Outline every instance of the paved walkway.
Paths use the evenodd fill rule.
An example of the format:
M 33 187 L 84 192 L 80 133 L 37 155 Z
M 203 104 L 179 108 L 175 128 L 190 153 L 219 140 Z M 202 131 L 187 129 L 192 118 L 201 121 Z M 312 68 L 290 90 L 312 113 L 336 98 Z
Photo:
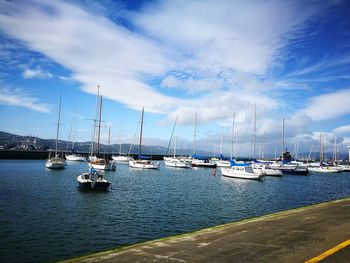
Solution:
M 325 252 L 350 239 L 350 198 L 339 200 L 273 214 L 251 219 L 235 222 L 182 235 L 138 244 L 118 249 L 102 252 L 79 258 L 71 259 L 66 262 L 200 262 L 304 262 L 316 257 Z M 333 254 L 325 258 L 323 262 L 349 262 L 349 245 L 338 252 L 333 248 Z

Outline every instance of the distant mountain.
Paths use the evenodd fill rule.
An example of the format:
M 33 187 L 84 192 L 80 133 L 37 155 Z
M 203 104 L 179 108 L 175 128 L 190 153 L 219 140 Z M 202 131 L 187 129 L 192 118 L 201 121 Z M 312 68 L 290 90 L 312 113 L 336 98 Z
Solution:
M 23 150 L 44 150 L 55 149 L 55 145 L 56 141 L 53 139 L 42 139 L 37 137 L 31 136 L 22 136 L 0 131 L 0 149 Z M 167 148 L 162 146 L 151 146 L 144 145 L 142 148 L 142 154 L 165 155 L 167 152 Z M 119 144 L 114 144 L 109 146 L 104 144 L 100 144 L 100 153 L 119 153 Z M 75 152 L 81 152 L 88 153 L 90 150 L 91 142 L 75 142 Z M 58 151 L 65 151 L 69 152 L 72 151 L 72 142 L 62 140 L 58 140 Z M 132 144 L 122 144 L 121 151 L 125 154 L 129 152 L 130 146 Z M 189 155 L 193 153 L 189 150 L 177 150 L 178 154 Z M 133 145 L 132 147 L 131 154 L 137 154 L 139 145 Z M 203 151 L 198 151 L 198 154 L 207 155 L 211 155 L 207 152 Z M 173 153 L 173 149 L 169 149 L 169 153 Z

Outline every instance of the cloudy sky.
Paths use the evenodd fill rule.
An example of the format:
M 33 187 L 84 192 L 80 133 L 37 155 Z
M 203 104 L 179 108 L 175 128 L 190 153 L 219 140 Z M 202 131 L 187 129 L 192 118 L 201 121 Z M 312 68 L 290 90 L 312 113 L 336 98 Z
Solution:
M 80 141 L 91 139 L 92 122 L 88 120 L 94 117 L 97 86 L 101 86 L 100 92 L 103 97 L 103 118 L 105 126 L 111 125 L 112 143 L 132 140 L 138 123 L 141 108 L 145 106 L 145 144 L 167 145 L 174 121 L 178 116 L 178 124 L 175 132 L 182 148 L 192 147 L 193 129 L 196 112 L 198 120 L 197 129 L 198 148 L 220 153 L 222 133 L 223 152 L 229 154 L 231 150 L 233 114 L 235 118 L 234 152 L 240 155 L 251 155 L 254 130 L 254 105 L 256 105 L 257 135 L 257 152 L 263 146 L 265 154 L 274 154 L 274 149 L 281 151 L 282 118 L 285 118 L 286 142 L 289 151 L 298 148 L 301 153 L 319 149 L 319 132 L 325 133 L 326 147 L 333 150 L 335 137 L 341 151 L 345 152 L 350 140 L 350 1 L 333 0 L 321 1 L 161 1 L 70 1 L 0 1 L 0 114 L 1 130 L 22 135 L 37 135 L 44 138 L 54 138 L 57 119 L 59 95 L 62 91 L 62 125 L 60 139 L 68 139 L 74 112 L 79 116 L 76 126 L 76 138 Z M 102 139 L 106 141 L 107 130 L 104 126 Z

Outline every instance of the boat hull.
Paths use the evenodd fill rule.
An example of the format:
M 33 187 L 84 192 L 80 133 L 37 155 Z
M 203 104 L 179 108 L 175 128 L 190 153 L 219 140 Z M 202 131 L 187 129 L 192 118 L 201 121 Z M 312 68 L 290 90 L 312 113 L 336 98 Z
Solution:
M 79 186 L 80 189 L 85 190 L 103 191 L 107 191 L 110 186 L 110 183 L 108 182 L 97 182 L 93 187 L 91 182 L 78 182 Z
M 107 191 L 111 184 L 110 182 L 103 178 L 104 179 L 97 179 L 97 181 L 93 181 L 89 179 L 84 179 L 84 177 L 87 178 L 89 177 L 89 174 L 87 173 L 80 175 L 77 178 L 79 189 L 85 190 L 102 191 Z
M 281 170 L 283 174 L 298 175 L 307 175 L 309 174 L 309 170 L 307 169 L 284 169 L 282 168 Z
M 265 174 L 265 176 L 272 176 L 281 177 L 282 175 L 282 171 L 280 170 L 272 169 L 268 168 L 270 169 L 265 169 L 263 170 Z
M 129 165 L 131 168 L 144 169 L 159 169 L 159 164 L 158 162 L 144 161 L 139 161 L 135 160 L 137 161 L 129 161 Z
M 191 164 L 189 163 L 184 162 L 172 161 L 165 161 L 165 165 L 169 167 L 180 168 L 190 168 L 191 166 Z
M 64 160 L 56 161 L 48 160 L 45 165 L 47 167 L 45 168 L 52 169 L 65 169 L 66 164 Z
M 326 167 L 321 167 L 323 168 L 317 167 L 308 167 L 309 171 L 313 172 L 324 173 L 338 173 L 343 172 L 339 169 L 332 168 Z
M 66 155 L 65 157 L 67 161 L 71 161 L 82 162 L 86 161 L 86 158 L 82 156 L 74 155 Z
M 132 160 L 133 160 L 133 158 L 126 156 L 112 156 L 112 159 L 117 162 L 120 163 L 127 163 Z
M 92 167 L 97 170 L 111 171 L 115 171 L 116 169 L 116 168 L 115 164 L 91 164 L 90 162 L 89 166 Z
M 192 167 L 196 167 L 209 168 L 216 168 L 217 166 L 217 164 L 216 163 L 208 162 L 197 161 L 193 160 L 192 163 Z
M 262 180 L 264 176 L 265 175 L 261 173 L 259 174 L 252 172 L 254 173 L 243 172 L 245 171 L 239 172 L 241 171 L 236 171 L 230 168 L 221 168 L 221 172 L 223 176 L 233 178 L 245 179 L 256 180 Z

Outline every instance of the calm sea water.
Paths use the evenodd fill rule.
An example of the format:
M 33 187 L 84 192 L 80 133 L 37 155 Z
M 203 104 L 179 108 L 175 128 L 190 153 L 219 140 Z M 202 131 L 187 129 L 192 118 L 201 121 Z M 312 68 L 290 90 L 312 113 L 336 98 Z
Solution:
M 178 170 L 162 166 L 159 171 L 146 171 L 130 169 L 127 165 L 117 165 L 117 172 L 107 172 L 106 176 L 112 183 L 112 191 L 102 193 L 84 192 L 78 191 L 76 177 L 81 173 L 87 171 L 87 163 L 68 163 L 66 170 L 54 171 L 45 169 L 45 161 L 13 161 L 1 160 L 0 168 L 0 262 L 44 262 L 58 260 L 133 243 L 182 233 L 237 220 L 316 203 L 350 196 L 350 173 L 332 174 L 313 174 L 309 176 L 283 176 L 282 178 L 268 177 L 262 182 L 221 177 L 219 171 L 216 177 L 211 175 L 212 169 Z

